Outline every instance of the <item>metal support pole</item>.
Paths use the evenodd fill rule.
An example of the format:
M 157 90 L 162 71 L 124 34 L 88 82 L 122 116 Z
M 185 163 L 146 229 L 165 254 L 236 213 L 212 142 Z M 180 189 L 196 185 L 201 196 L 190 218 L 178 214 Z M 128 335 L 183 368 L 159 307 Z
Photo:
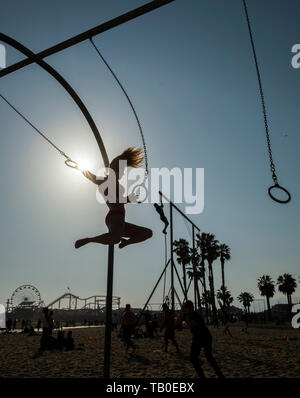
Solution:
M 168 266 L 170 262 L 170 260 L 169 259 L 165 266 L 160 276 L 151 293 L 142 310 L 137 319 L 137 325 L 146 308 L 158 286 L 161 280 L 161 279 L 166 272 Z
M 174 290 L 174 264 L 173 245 L 173 205 L 170 201 L 170 247 L 171 267 L 171 305 L 173 312 L 175 309 Z
M 130 11 L 104 23 L 84 32 L 38 53 L 29 58 L 18 62 L 0 71 L 0 78 L 33 63 L 36 63 L 44 58 L 59 52 L 99 34 L 109 30 L 113 28 L 138 17 L 176 0 L 155 0 L 142 6 Z
M 174 294 L 175 294 L 177 299 L 181 309 L 182 306 L 182 303 L 177 293 L 176 289 L 174 289 Z
M 112 305 L 113 283 L 113 277 L 114 255 L 114 245 L 109 245 L 108 258 L 107 282 L 106 303 L 106 311 L 105 332 L 105 336 L 104 359 L 104 378 L 110 378 L 110 367 L 111 345 L 112 318 Z
M 196 267 L 193 261 L 193 265 L 194 281 L 194 303 L 195 311 L 197 311 L 197 296 L 198 284 L 196 274 Z M 193 254 L 195 250 L 195 233 L 194 224 L 192 227 L 192 240 Z M 199 305 L 200 307 L 200 302 Z
M 187 300 L 187 291 L 186 293 L 185 288 L 182 283 L 180 279 L 180 276 L 176 267 L 174 263 L 173 268 L 174 269 L 178 279 L 178 281 L 180 285 L 182 292 L 184 296 L 184 299 Z M 175 291 L 175 288 L 174 289 Z

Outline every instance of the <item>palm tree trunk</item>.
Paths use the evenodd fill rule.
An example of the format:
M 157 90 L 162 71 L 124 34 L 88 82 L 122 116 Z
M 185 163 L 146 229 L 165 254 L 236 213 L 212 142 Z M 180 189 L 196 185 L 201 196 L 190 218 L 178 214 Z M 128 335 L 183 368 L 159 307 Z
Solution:
M 288 299 L 289 307 L 289 311 L 291 311 L 292 305 L 292 298 L 290 294 L 288 294 Z
M 269 296 L 266 296 L 267 304 L 268 316 L 268 320 L 271 321 L 272 317 L 270 304 L 270 300 Z
M 186 266 L 183 262 L 182 266 L 183 274 L 183 284 L 185 292 L 184 293 L 186 301 L 188 299 L 187 294 L 187 290 L 186 275 Z
M 214 280 L 213 274 L 212 263 L 210 262 L 208 263 L 209 267 L 209 273 L 210 289 L 211 293 L 212 307 L 213 314 L 216 320 L 217 314 L 215 301 L 215 297 Z
M 206 298 L 207 296 L 206 278 L 205 276 L 205 267 L 204 260 L 202 260 L 200 265 L 202 274 L 203 274 L 203 282 L 204 294 Z M 204 305 L 205 303 L 206 320 L 208 322 L 209 313 L 207 300 L 206 299 Z
M 225 280 L 224 265 L 224 259 L 221 258 L 221 263 L 222 279 L 222 286 L 224 289 L 225 285 Z
M 199 283 L 197 278 L 196 283 L 196 294 L 198 306 L 198 310 L 199 308 L 202 313 L 201 303 L 201 299 L 199 289 Z

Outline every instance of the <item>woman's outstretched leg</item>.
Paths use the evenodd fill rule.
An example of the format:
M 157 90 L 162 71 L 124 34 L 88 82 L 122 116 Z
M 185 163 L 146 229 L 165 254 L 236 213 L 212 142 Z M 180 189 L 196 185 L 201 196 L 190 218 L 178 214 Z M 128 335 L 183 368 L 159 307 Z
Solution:
M 142 242 L 152 237 L 152 232 L 150 229 L 132 224 L 130 223 L 125 223 L 124 231 L 121 237 L 125 237 L 130 239 L 121 239 L 121 243 L 119 244 L 119 248 L 122 248 L 128 245 L 135 244 L 141 242 Z
M 204 351 L 207 361 L 210 363 L 214 370 L 216 374 L 219 378 L 224 378 L 224 376 L 220 368 L 212 354 L 212 346 L 210 345 L 208 345 L 204 347 Z
M 75 248 L 79 248 L 89 243 L 99 243 L 105 245 L 110 245 L 119 243 L 121 239 L 121 236 L 116 234 L 109 233 L 105 233 L 98 236 L 87 238 L 80 239 L 75 242 Z
M 77 240 L 75 243 L 75 248 L 79 248 L 89 243 L 97 243 L 105 245 L 113 245 L 119 243 L 123 234 L 125 224 L 124 222 L 124 218 L 117 215 L 113 215 L 110 220 L 108 224 L 109 232 L 93 237 L 89 237 Z

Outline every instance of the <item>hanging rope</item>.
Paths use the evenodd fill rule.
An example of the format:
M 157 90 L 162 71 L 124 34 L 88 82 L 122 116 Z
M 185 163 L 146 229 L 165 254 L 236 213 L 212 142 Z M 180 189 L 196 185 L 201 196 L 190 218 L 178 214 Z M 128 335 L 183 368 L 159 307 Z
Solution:
M 143 130 L 141 124 L 132 102 L 124 87 L 117 76 L 103 56 L 91 37 L 89 39 L 92 45 L 101 59 L 104 63 L 113 76 L 116 81 L 124 94 L 131 108 L 137 123 L 141 137 L 143 145 L 143 149 L 145 158 L 145 176 L 144 181 L 146 180 L 148 173 L 148 160 L 147 151 Z
M 0 97 L 30 126 L 44 139 L 57 151 L 64 157 L 66 158 L 65 164 L 70 167 L 72 168 L 76 168 L 78 164 L 74 161 L 64 152 L 58 147 L 43 133 L 32 123 L 13 105 L 8 101 L 6 97 L 4 97 L 0 92 Z
M 286 203 L 290 201 L 291 197 L 290 193 L 284 188 L 279 185 L 272 154 L 271 144 L 270 140 L 269 127 L 265 102 L 263 90 L 262 83 L 255 46 L 251 27 L 250 20 L 247 7 L 246 0 L 243 0 L 243 2 L 246 18 L 249 33 L 253 55 L 256 69 L 259 88 L 261 102 L 265 128 L 266 138 L 268 150 L 270 165 L 271 172 L 273 181 L 274 181 L 274 185 L 269 188 L 268 191 L 269 194 L 272 199 L 280 203 Z M 287 194 L 287 200 L 280 200 L 273 196 L 271 191 L 275 188 L 279 189 Z
M 164 238 L 165 254 L 165 266 L 167 263 L 167 237 L 166 233 Z M 165 295 L 166 279 L 166 271 L 164 274 L 163 294 L 162 302 L 164 303 L 165 301 Z

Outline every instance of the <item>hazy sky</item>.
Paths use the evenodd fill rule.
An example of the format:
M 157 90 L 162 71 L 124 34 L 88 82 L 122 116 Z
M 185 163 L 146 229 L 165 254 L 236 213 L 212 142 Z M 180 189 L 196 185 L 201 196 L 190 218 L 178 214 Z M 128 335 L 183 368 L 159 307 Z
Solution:
M 291 62 L 293 45 L 300 42 L 299 20 L 300 4 L 298 0 L 249 0 L 248 5 L 253 27 L 269 115 L 274 159 L 280 183 L 289 189 L 293 197 L 289 205 L 278 205 L 267 196 L 267 189 L 272 183 L 268 161 L 264 129 L 255 71 L 241 0 L 178 0 L 173 3 L 96 37 L 95 41 L 126 87 L 135 105 L 144 129 L 149 155 L 149 167 L 180 167 L 205 168 L 205 208 L 203 213 L 191 217 L 202 231 L 214 233 L 219 241 L 229 244 L 233 258 L 226 266 L 226 284 L 235 297 L 242 291 L 249 291 L 259 298 L 256 279 L 263 274 L 269 274 L 275 279 L 285 271 L 299 277 L 299 135 L 300 115 L 299 111 L 300 69 L 292 69 Z M 20 284 L 33 284 L 38 288 L 46 304 L 69 289 L 81 297 L 106 293 L 107 247 L 94 244 L 78 250 L 74 250 L 74 241 L 83 236 L 100 234 L 106 230 L 104 220 L 107 209 L 95 201 L 95 187 L 79 174 L 65 167 L 63 159 L 10 109 L 0 100 L 1 133 L 0 138 L 1 230 L 0 303 L 5 301 Z M 97 145 L 85 120 L 69 96 L 53 78 L 35 64 L 0 79 L 0 90 L 60 147 L 74 158 L 88 157 L 94 170 L 103 165 Z M 0 30 L 37 52 L 145 3 L 137 0 L 84 0 L 21 1 L 12 0 L 1 7 Z M 137 126 L 124 96 L 87 41 L 45 59 L 66 78 L 84 101 L 99 127 L 110 158 L 118 154 L 128 145 L 141 145 Z M 150 241 L 115 251 L 114 294 L 135 306 L 143 304 L 162 270 L 164 262 L 164 241 L 161 233 L 162 225 L 153 205 L 127 205 L 127 220 L 153 229 L 154 235 Z M 186 226 L 180 217 L 175 216 L 174 237 L 190 239 Z M 13 64 L 23 56 L 7 46 L 7 64 Z M 221 283 L 220 263 L 216 262 L 214 268 L 217 289 Z M 152 301 L 162 302 L 162 285 Z M 299 286 L 294 296 L 300 296 Z M 279 292 L 275 298 L 284 299 Z

